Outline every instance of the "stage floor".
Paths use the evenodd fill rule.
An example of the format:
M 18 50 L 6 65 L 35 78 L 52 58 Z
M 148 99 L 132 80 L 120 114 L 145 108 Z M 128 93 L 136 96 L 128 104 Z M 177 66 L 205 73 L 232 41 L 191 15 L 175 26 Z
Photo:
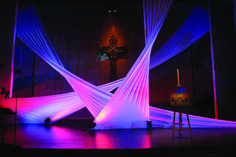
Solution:
M 172 129 L 155 128 L 151 130 L 140 129 L 128 130 L 112 130 L 96 131 L 92 133 L 83 130 L 88 125 L 88 121 L 75 121 L 71 122 L 63 122 L 46 127 L 44 125 L 30 124 L 17 124 L 16 140 L 16 144 L 21 146 L 22 149 L 114 149 L 150 149 L 173 148 L 190 148 L 211 149 L 211 151 L 223 151 L 221 150 L 228 152 L 228 148 L 232 149 L 236 148 L 235 139 L 236 141 L 236 129 L 226 129 L 222 128 L 214 129 L 192 129 L 193 139 L 191 139 L 188 131 L 182 131 L 182 138 L 179 138 L 179 134 L 178 131 L 175 131 L 175 136 L 176 137 L 172 138 Z M 14 138 L 14 125 L 6 125 L 5 134 L 5 143 L 9 143 L 13 144 Z M 213 150 L 212 148 L 217 148 Z

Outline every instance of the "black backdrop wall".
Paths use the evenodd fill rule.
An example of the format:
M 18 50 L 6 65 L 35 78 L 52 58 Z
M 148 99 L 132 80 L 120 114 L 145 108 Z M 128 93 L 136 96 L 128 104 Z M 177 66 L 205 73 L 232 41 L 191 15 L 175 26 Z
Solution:
M 127 73 L 144 47 L 144 35 L 142 7 L 142 0 L 134 1 L 113 1 L 109 3 L 102 1 L 86 1 L 82 2 L 72 1 L 58 1 L 57 3 L 49 1 L 20 1 L 19 6 L 19 10 L 23 9 L 35 3 L 37 7 L 39 15 L 51 41 L 63 63 L 67 69 L 82 78 L 96 85 L 100 85 L 110 81 L 110 64 L 108 60 L 102 61 L 96 60 L 96 54 L 100 46 L 107 46 L 110 34 L 117 35 L 119 46 L 127 46 L 128 50 L 128 58 L 117 60 L 117 75 L 118 79 L 124 77 Z M 182 52 L 168 61 L 150 71 L 150 104 L 162 108 L 171 109 L 169 102 L 169 94 L 177 89 L 176 69 L 180 68 L 180 76 L 181 84 L 185 87 L 190 94 L 191 102 L 191 113 L 203 116 L 214 117 L 213 89 L 211 60 L 210 41 L 209 32 L 204 37 Z M 32 54 L 34 53 L 17 38 L 16 46 L 19 51 L 15 60 L 21 61 L 19 68 L 23 73 L 15 73 L 14 78 L 15 83 L 21 76 L 27 79 L 22 83 L 19 97 L 40 96 L 72 92 L 72 89 L 65 79 L 56 72 L 39 57 Z M 190 3 L 174 1 L 170 11 L 153 48 L 153 53 L 160 48 L 185 20 L 191 12 L 191 10 L 195 7 L 196 3 Z M 74 114 L 71 118 L 85 117 L 91 117 L 85 109 L 82 113 Z M 206 9 L 208 3 L 202 2 L 200 6 Z

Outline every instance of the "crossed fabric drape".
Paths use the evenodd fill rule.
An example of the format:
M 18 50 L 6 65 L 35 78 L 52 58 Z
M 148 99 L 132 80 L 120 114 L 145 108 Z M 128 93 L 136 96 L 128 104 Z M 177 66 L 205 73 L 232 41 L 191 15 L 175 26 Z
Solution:
M 37 54 L 44 60 L 53 68 L 63 76 L 69 82 L 71 86 L 79 97 L 83 102 L 94 117 L 98 115 L 101 110 L 109 100 L 112 95 L 111 93 L 105 91 L 78 77 L 65 69 L 53 47 L 49 39 L 37 14 L 35 6 L 29 8 L 18 13 L 17 22 L 17 37 L 19 38 Z
M 65 69 L 56 54 L 51 43 L 50 43 L 45 31 L 39 18 L 35 19 L 37 15 L 35 12 L 35 9 L 30 8 L 31 14 L 27 14 L 28 18 L 20 18 L 24 16 L 18 16 L 18 25 L 19 31 L 17 28 L 17 36 L 23 41 L 50 65 L 62 75 L 66 78 L 74 90 L 95 118 L 103 106 L 104 106 L 108 103 L 107 107 L 104 111 L 111 106 L 120 103 L 124 104 L 128 103 L 131 104 L 126 106 L 126 110 L 129 111 L 136 109 L 136 113 L 140 113 L 139 115 L 135 114 L 135 118 L 130 116 L 123 120 L 127 123 L 129 120 L 131 124 L 135 120 L 144 122 L 149 119 L 149 99 L 148 101 L 149 93 L 148 85 L 149 67 L 149 63 L 151 48 L 160 29 L 156 30 L 151 27 L 147 27 L 152 29 L 150 35 L 146 37 L 146 46 L 134 65 L 123 82 L 121 86 L 117 91 L 112 97 L 110 101 L 111 93 L 105 91 L 97 87 L 74 75 Z M 158 13 L 158 18 L 161 18 L 161 23 L 165 22 L 162 18 L 162 12 L 160 12 L 160 16 Z M 164 1 L 159 1 L 159 7 L 163 7 Z M 96 120 L 97 123 L 101 122 L 101 115 Z M 130 128 L 133 124 L 127 125 L 123 126 Z M 118 118 L 121 113 L 126 111 L 124 110 L 117 114 Z M 125 95 L 129 95 L 130 94 L 134 97 L 125 97 Z M 167 6 L 169 7 L 171 3 L 167 1 Z M 145 18 L 148 19 L 144 22 L 149 22 L 150 25 L 150 19 Z M 136 90 L 140 91 L 142 93 L 135 93 Z M 101 113 L 102 117 L 104 119 L 104 112 Z M 26 30 L 31 33 L 24 33 L 25 29 Z M 164 12 L 166 16 L 166 8 L 164 8 Z M 21 14 L 25 14 L 24 10 Z M 151 12 L 152 15 L 156 12 Z M 136 75 L 141 76 L 136 78 Z M 157 1 L 151 1 L 152 3 Z M 120 102 L 116 102 L 117 99 Z M 36 38 L 39 37 L 40 39 Z
M 63 75 L 72 86 L 75 92 L 51 96 L 28 98 L 18 98 L 18 115 L 22 116 L 23 122 L 42 123 L 46 117 L 50 117 L 53 122 L 64 117 L 86 106 L 95 118 L 99 128 L 104 128 L 97 117 L 104 117 L 111 120 L 115 118 L 110 118 L 109 106 L 105 108 L 106 103 L 107 104 L 118 100 L 112 100 L 112 95 L 109 91 L 121 85 L 126 83 L 122 88 L 127 86 L 127 82 L 131 82 L 127 78 L 132 78 L 132 73 L 135 74 L 135 70 L 133 71 L 138 63 L 132 67 L 130 74 L 125 78 L 103 85 L 97 87 L 74 75 L 65 69 L 54 49 L 49 39 L 37 14 L 35 6 L 19 12 L 17 24 L 17 36 L 58 72 Z M 186 21 L 172 37 L 168 40 L 166 44 L 151 57 L 150 65 L 150 69 L 162 63 L 182 51 L 201 37 L 209 30 L 208 23 L 208 13 L 197 6 Z M 142 52 L 146 51 L 146 53 L 141 53 L 140 61 L 145 67 L 141 78 L 148 78 L 148 72 L 144 72 L 145 70 L 148 71 L 148 60 L 153 42 L 155 37 L 159 31 L 155 26 L 158 18 L 159 24 L 164 21 L 164 16 L 161 22 L 159 15 L 151 15 L 160 10 L 161 1 L 144 1 L 144 9 L 145 33 L 145 38 L 146 46 Z M 142 121 L 150 119 L 153 123 L 153 126 L 168 127 L 172 127 L 172 118 L 173 112 L 143 105 L 143 113 L 141 113 Z M 191 123 L 192 127 L 234 127 L 236 126 L 234 122 L 210 119 L 196 116 L 190 116 Z M 15 99 L 13 98 L 9 100 L 0 99 L 0 107 L 9 107 L 14 111 Z M 143 104 L 148 104 L 148 97 L 143 97 L 146 98 L 142 100 L 134 99 L 138 102 L 146 102 Z M 145 90 L 141 92 L 137 90 L 132 92 L 146 93 L 147 96 L 148 88 L 145 87 Z M 139 81 L 137 81 L 136 87 L 140 87 L 142 89 Z M 147 85 L 147 81 L 142 83 L 143 85 Z M 109 128 L 109 125 L 105 124 L 105 128 Z M 118 111 L 122 114 L 122 108 Z M 85 89 L 84 97 L 82 95 Z M 120 94 L 116 94 L 117 98 Z M 125 108 L 125 104 L 124 102 L 123 108 Z M 76 88 L 81 87 L 80 90 Z M 119 117 L 117 113 L 116 118 Z M 142 58 L 146 58 L 143 61 Z M 144 112 L 149 110 L 149 112 Z
M 146 128 L 146 123 L 149 119 L 149 72 L 150 56 L 153 45 L 166 17 L 172 1 L 162 0 L 157 1 L 153 0 L 149 1 L 143 1 L 144 18 L 145 38 L 145 47 L 136 61 L 120 86 L 111 98 L 111 99 L 108 103 L 96 118 L 95 121 L 96 125 L 95 129 L 126 128 Z

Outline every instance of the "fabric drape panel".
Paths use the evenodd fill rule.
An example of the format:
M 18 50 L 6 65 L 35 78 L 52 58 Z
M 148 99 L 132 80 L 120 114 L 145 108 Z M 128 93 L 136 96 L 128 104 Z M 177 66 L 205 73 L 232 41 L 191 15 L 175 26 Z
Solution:
M 60 119 L 68 115 L 68 113 L 72 113 L 81 109 L 85 107 L 75 92 L 70 92 L 72 93 L 68 93 L 56 95 L 46 96 L 27 98 L 18 98 L 17 116 L 18 115 L 19 116 L 18 121 L 18 122 L 25 123 L 44 123 L 44 120 L 48 117 L 52 120 L 50 121 L 55 121 Z M 0 99 L 0 106 L 9 108 L 13 111 L 15 111 L 15 107 L 16 99 L 14 98 L 13 98 L 5 100 L 6 99 Z M 6 104 L 3 106 L 1 105 Z
M 208 14 L 205 10 L 201 9 L 198 5 L 195 8 L 187 19 L 182 25 L 175 33 L 151 58 L 150 65 L 150 69 L 151 69 L 159 65 L 168 60 L 182 51 L 188 47 L 199 39 L 209 31 L 209 23 Z
M 36 10 L 35 6 L 26 9 L 18 13 L 17 22 L 17 37 L 19 38 L 36 53 L 43 59 L 52 67 L 64 77 L 65 77 L 72 87 L 77 94 L 91 113 L 95 118 L 99 113 L 99 112 L 105 105 L 109 100 L 111 96 L 111 93 L 107 92 L 102 89 L 97 87 L 82 79 L 73 74 L 65 69 L 55 51 L 48 37 L 38 16 Z

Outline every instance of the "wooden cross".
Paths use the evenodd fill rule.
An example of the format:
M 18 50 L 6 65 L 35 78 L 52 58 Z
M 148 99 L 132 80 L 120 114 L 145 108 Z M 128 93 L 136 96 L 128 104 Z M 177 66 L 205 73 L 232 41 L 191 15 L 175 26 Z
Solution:
M 110 62 L 110 80 L 111 82 L 117 80 L 117 66 L 116 61 L 123 58 L 127 58 L 128 50 L 127 46 L 125 46 L 119 47 L 117 44 L 118 41 L 117 36 L 113 35 L 112 35 L 110 36 L 109 37 L 109 45 L 107 46 L 103 46 L 99 48 L 99 52 L 104 56 L 104 52 L 105 53 L 107 57 Z

